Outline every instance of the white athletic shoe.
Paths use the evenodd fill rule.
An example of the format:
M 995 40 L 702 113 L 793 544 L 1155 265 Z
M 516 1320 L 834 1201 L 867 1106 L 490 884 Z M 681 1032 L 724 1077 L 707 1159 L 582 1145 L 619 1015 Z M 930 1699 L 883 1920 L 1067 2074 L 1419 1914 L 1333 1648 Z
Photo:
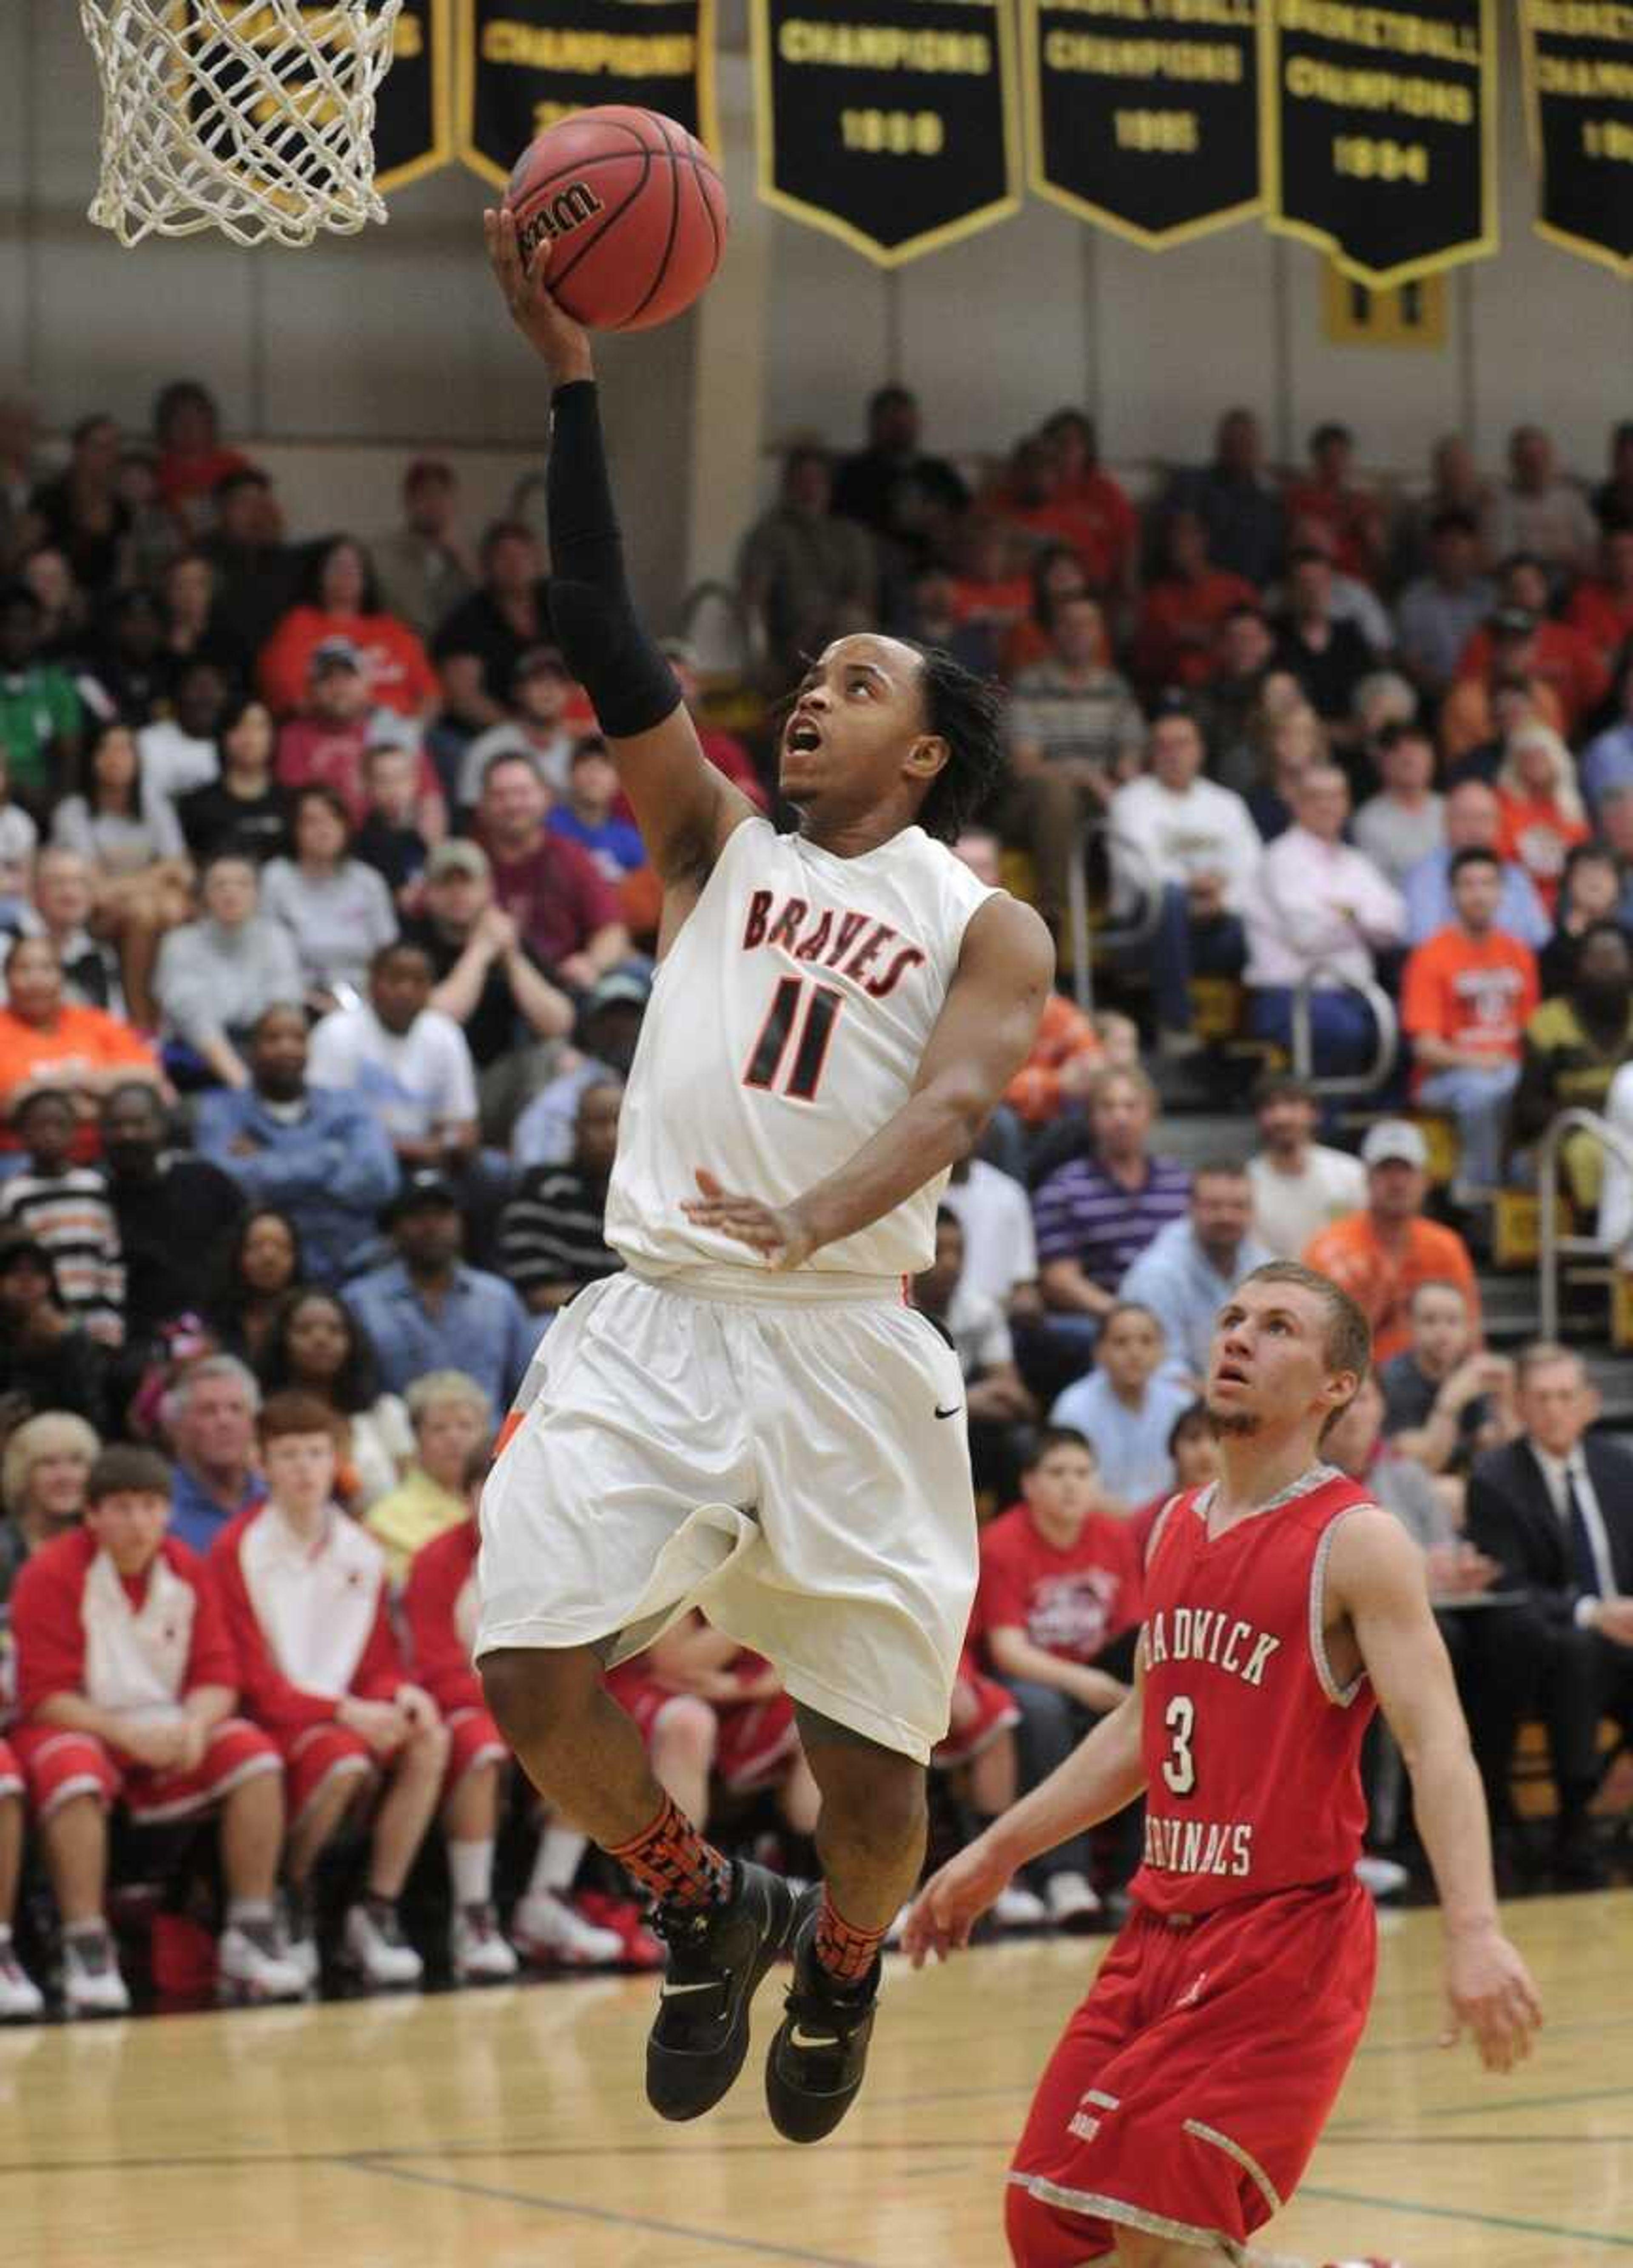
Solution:
M 44 2010 L 43 1995 L 23 1969 L 9 1938 L 0 1944 L 0 2023 L 25 2023 L 38 2021 Z
M 525 1895 L 513 1911 L 510 1932 L 511 1942 L 525 1960 L 571 1968 L 604 1968 L 621 1964 L 625 1955 L 624 1940 L 615 1931 L 592 1924 L 561 1896 L 548 1890 Z
M 259 2002 L 294 2001 L 304 1998 L 309 1981 L 305 1962 L 292 1946 L 286 1946 L 274 1923 L 229 1924 L 223 1933 L 217 1947 L 217 1996 L 226 2000 L 243 1999 Z M 311 1949 L 315 1968 L 315 1946 Z
M 370 1989 L 412 1988 L 419 1985 L 423 1976 L 422 1959 L 403 1937 L 395 1912 L 359 1903 L 347 1911 L 343 1928 L 342 1941 L 345 1958 Z
M 1050 1919 L 1049 1909 L 1041 1898 L 1020 1883 L 1013 1882 L 997 1896 L 991 1910 L 993 1920 L 1000 1929 L 1017 1929 L 1041 1926 Z
M 66 2012 L 70 2017 L 123 2015 L 130 2010 L 129 1996 L 117 1962 L 111 1934 L 105 1927 L 98 1932 L 65 1933 L 63 1940 L 63 1987 Z
M 450 1953 L 455 1977 L 461 1985 L 507 1982 L 516 1976 L 519 1965 L 516 1952 L 499 1931 L 492 1905 L 484 1904 L 456 1908 L 450 1929 Z
M 1399 1894 L 1410 1881 L 1409 1870 L 1396 1862 L 1370 1854 L 1364 1854 L 1356 1863 L 1354 1870 L 1357 1878 L 1375 1901 Z
M 1056 1927 L 1068 1931 L 1085 1930 L 1100 1912 L 1100 1901 L 1089 1882 L 1079 1872 L 1069 1871 L 1053 1874 L 1046 1883 L 1045 1898 L 1048 1920 Z

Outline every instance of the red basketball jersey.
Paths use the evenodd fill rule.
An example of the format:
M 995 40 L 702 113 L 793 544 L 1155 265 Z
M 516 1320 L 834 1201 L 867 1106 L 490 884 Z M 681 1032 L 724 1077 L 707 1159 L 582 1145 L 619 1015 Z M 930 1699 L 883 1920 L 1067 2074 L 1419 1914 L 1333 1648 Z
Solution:
M 1372 1498 L 1333 1468 L 1318 1465 L 1260 1512 L 1210 1540 L 1205 1518 L 1213 1489 L 1181 1493 L 1159 1520 L 1148 1567 L 1140 1654 L 1144 1675 L 1143 1754 L 1147 1778 L 1144 1861 L 1131 1886 L 1133 1896 L 1155 1911 L 1193 1913 L 1349 1874 L 1361 1852 L 1365 1809 L 1358 1765 L 1363 1739 L 1375 1704 L 1363 1672 L 1348 1689 L 1337 1687 L 1323 1645 L 1325 1566 L 1340 1521 Z

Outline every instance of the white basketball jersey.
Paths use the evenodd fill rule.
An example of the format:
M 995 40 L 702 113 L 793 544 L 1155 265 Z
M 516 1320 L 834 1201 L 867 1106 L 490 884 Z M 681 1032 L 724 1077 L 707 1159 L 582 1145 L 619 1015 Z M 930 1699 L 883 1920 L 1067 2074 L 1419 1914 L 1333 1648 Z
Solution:
M 627 1088 L 605 1222 L 607 1242 L 646 1274 L 722 1266 L 766 1272 L 759 1256 L 734 1240 L 695 1227 L 680 1211 L 702 1167 L 729 1189 L 780 1206 L 835 1172 L 906 1103 L 949 989 L 970 917 L 991 894 L 950 851 L 915 825 L 860 858 L 842 858 L 756 818 L 736 828 L 658 970 Z M 873 1226 L 820 1249 L 806 1265 L 816 1273 L 893 1277 L 921 1271 L 934 1260 L 934 1211 L 947 1175 L 942 1172 Z

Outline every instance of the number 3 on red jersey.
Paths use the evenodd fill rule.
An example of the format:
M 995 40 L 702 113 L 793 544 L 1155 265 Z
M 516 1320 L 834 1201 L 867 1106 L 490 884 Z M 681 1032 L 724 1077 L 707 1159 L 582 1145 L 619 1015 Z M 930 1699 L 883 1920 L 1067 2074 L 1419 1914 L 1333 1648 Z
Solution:
M 1196 1775 L 1192 1744 L 1195 1714 L 1194 1703 L 1187 1696 L 1176 1695 L 1170 1701 L 1164 1713 L 1164 1724 L 1171 1736 L 1169 1750 L 1161 1765 L 1162 1778 L 1171 1793 L 1178 1796 L 1188 1796 L 1195 1790 Z

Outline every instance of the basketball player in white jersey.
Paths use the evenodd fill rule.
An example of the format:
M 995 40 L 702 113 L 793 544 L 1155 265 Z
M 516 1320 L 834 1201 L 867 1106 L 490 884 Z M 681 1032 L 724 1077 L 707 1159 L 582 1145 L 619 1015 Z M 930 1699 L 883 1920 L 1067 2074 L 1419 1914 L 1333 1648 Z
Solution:
M 665 890 L 658 978 L 625 1096 L 606 1227 L 628 1270 L 581 1292 L 551 1328 L 507 1427 L 482 1506 L 481 1619 L 475 1650 L 489 1705 L 539 1790 L 654 1892 L 670 1962 L 647 2056 L 648 2100 L 667 2118 L 695 2117 L 721 2099 L 744 2061 L 752 1993 L 784 1943 L 794 1954 L 793 1986 L 766 2066 L 771 2117 L 789 2139 L 814 2141 L 836 2125 L 861 2083 L 886 1929 L 916 1881 L 925 1845 L 925 1760 L 944 1731 L 977 1569 L 960 1366 L 931 1323 L 906 1303 L 904 1280 L 931 1262 L 937 1196 L 1030 1049 L 1055 969 L 1051 939 L 1031 909 L 977 883 L 944 846 L 989 791 L 1001 763 L 993 692 L 946 658 L 882 636 L 842 637 L 812 664 L 781 737 L 780 784 L 801 825 L 780 836 L 702 756 L 674 678 L 632 615 L 600 438 L 589 341 L 522 264 L 510 214 L 488 214 L 489 249 L 511 313 L 555 381 L 548 489 L 554 626 L 570 666 L 589 692 Z M 717 1852 L 652 1778 L 635 1726 L 602 1690 L 602 1668 L 636 1652 L 689 1606 L 775 1664 L 793 1701 L 824 1806 L 816 1839 L 827 1880 L 796 1906 L 778 1877 Z

